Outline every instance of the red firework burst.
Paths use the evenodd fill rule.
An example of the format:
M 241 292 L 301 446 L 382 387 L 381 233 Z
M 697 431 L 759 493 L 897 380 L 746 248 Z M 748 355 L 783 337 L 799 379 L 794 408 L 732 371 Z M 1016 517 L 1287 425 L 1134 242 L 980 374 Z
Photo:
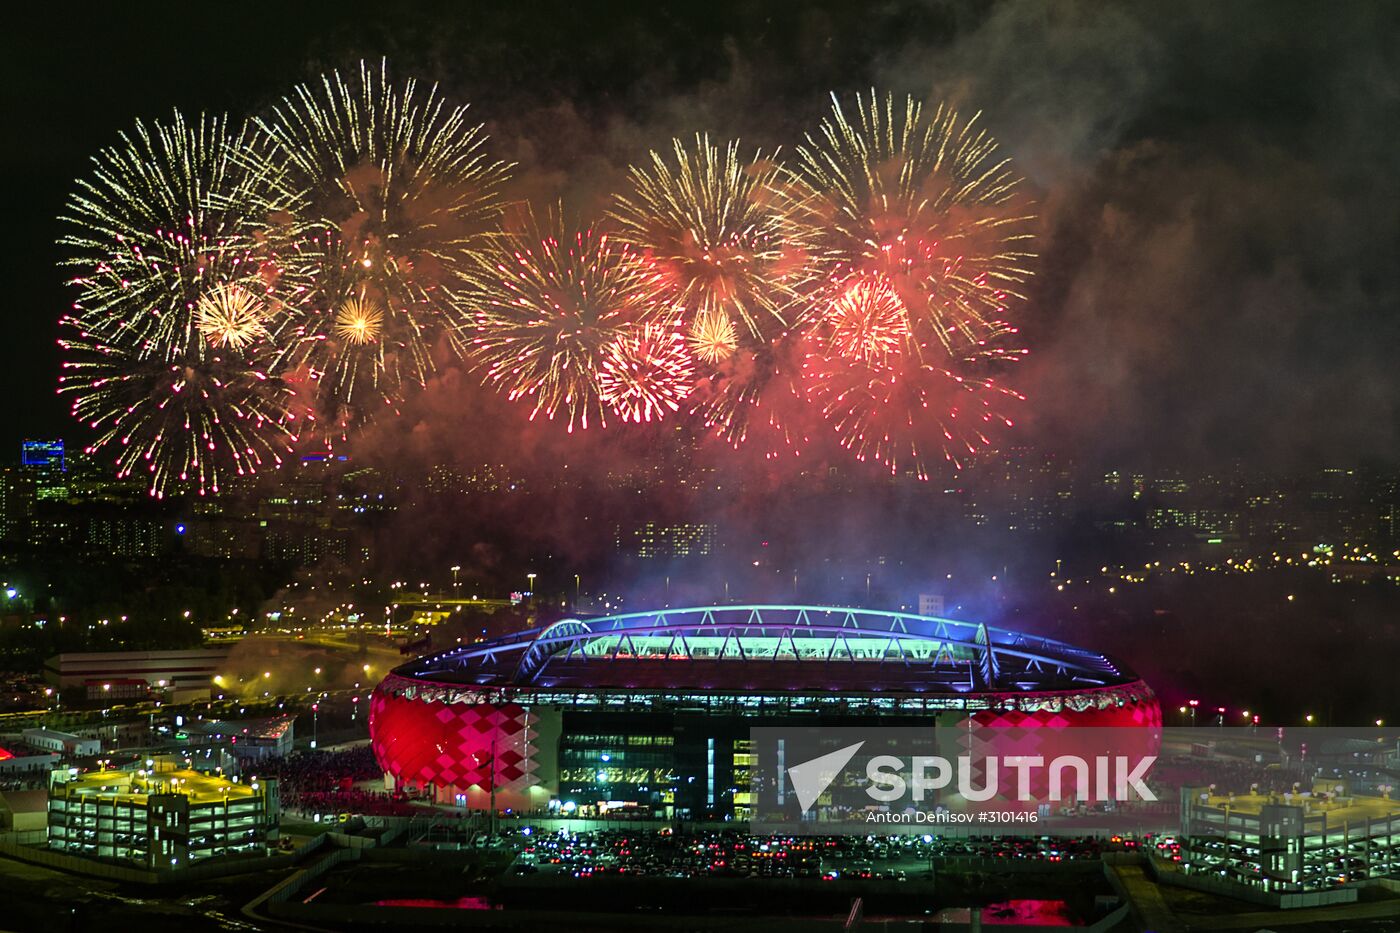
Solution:
M 862 461 L 875 460 L 884 464 L 894 476 L 904 471 L 928 480 L 929 457 L 936 450 L 957 469 L 981 449 L 992 445 L 994 433 L 1013 424 L 1003 409 L 1025 397 L 987 377 L 963 375 L 951 368 L 922 362 L 916 354 L 899 354 L 877 362 L 859 362 L 823 353 L 813 353 L 804 364 L 808 394 L 835 431 L 840 443 Z
M 609 346 L 597 374 L 599 396 L 625 421 L 642 422 L 659 421 L 668 413 L 676 412 L 694 389 L 694 365 L 683 334 L 672 324 L 653 322 L 630 327 Z

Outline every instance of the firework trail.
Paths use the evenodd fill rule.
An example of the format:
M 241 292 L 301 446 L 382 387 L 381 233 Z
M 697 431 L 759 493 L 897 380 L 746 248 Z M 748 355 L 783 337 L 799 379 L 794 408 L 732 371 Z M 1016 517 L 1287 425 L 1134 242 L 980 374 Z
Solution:
M 61 219 L 70 231 L 60 240 L 78 297 L 60 324 L 65 359 L 59 392 L 73 396 L 73 414 L 99 432 L 88 452 L 113 455 L 123 476 L 145 471 L 152 495 L 163 496 L 175 486 L 215 491 L 226 473 L 245 475 L 279 459 L 289 442 L 285 387 L 266 376 L 258 360 L 265 348 L 266 319 L 280 310 L 283 296 L 296 287 L 275 259 L 275 239 L 260 228 L 265 216 L 286 207 L 290 196 L 279 175 L 247 172 L 234 156 L 249 140 L 222 119 L 202 117 L 190 123 L 177 113 L 168 124 L 142 124 L 95 157 L 93 174 L 80 182 Z
M 475 318 L 468 356 L 485 380 L 513 401 L 523 399 L 532 404 L 531 419 L 543 413 L 548 419 L 562 418 L 570 431 L 595 423 L 606 426 L 609 403 L 600 384 L 600 374 L 611 366 L 610 387 L 618 393 L 618 358 L 630 355 L 635 328 L 648 324 L 670 324 L 675 316 L 664 299 L 659 275 L 631 248 L 592 230 L 568 232 L 559 211 L 553 211 L 542 223 L 528 215 L 522 232 L 502 235 L 484 255 L 483 302 Z M 627 402 L 626 413 L 635 413 L 635 400 Z
M 805 420 L 801 368 L 803 348 L 815 319 L 801 316 L 792 325 L 782 325 L 775 320 L 764 322 L 757 332 L 742 331 L 731 347 L 724 329 L 701 316 L 692 324 L 688 342 L 694 357 L 710 364 L 691 399 L 690 411 L 717 437 L 734 448 L 757 443 L 771 460 L 783 452 L 799 453 L 809 439 L 807 432 L 798 426 Z
M 718 439 L 735 448 L 747 445 L 757 447 L 767 459 L 776 459 L 785 454 L 799 456 L 811 439 L 805 425 L 811 420 L 802 370 L 808 334 L 802 327 L 784 328 L 740 348 L 719 364 L 709 376 L 701 380 L 691 398 L 691 410 Z
M 395 406 L 408 385 L 422 386 L 435 368 L 433 351 L 441 341 L 460 356 L 462 325 L 469 315 L 466 296 L 477 288 L 475 252 L 484 246 L 498 219 L 507 166 L 487 156 L 483 129 L 469 120 L 466 107 L 450 105 L 434 87 L 424 89 L 412 80 L 392 85 L 385 62 L 375 68 L 363 61 L 357 74 L 328 73 L 317 83 L 298 86 L 257 123 L 264 145 L 255 151 L 257 162 L 287 176 L 299 194 L 290 214 L 310 229 L 287 258 L 311 283 L 276 334 L 283 351 L 278 366 L 303 373 L 318 386 L 318 404 L 330 424 L 343 427 L 365 418 L 372 409 Z

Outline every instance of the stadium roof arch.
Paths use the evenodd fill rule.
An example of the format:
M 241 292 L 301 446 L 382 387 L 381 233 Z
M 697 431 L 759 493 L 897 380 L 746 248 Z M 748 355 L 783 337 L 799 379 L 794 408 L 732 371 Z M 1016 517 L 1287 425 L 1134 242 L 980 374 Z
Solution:
M 398 667 L 391 676 L 441 686 L 562 690 L 637 690 L 679 688 L 728 692 L 751 689 L 803 691 L 835 689 L 866 693 L 1018 694 L 1051 691 L 1085 691 L 1140 683 L 1134 673 L 1103 654 L 1062 642 L 979 623 L 899 612 L 801 605 L 731 605 L 681 608 L 562 620 L 537 631 L 527 631 L 426 656 Z

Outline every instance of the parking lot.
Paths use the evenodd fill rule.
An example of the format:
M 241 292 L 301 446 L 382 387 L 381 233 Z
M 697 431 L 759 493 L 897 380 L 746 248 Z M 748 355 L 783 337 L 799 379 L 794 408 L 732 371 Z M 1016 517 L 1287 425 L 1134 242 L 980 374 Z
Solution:
M 518 874 L 540 872 L 568 874 L 582 878 L 604 875 L 623 875 L 689 878 L 693 877 L 867 879 L 902 881 L 929 877 L 939 863 L 967 859 L 1037 860 L 1049 863 L 1098 857 L 1105 850 L 1125 850 L 1138 844 L 1134 841 L 1066 838 L 980 837 L 949 839 L 932 836 L 782 836 L 723 831 L 678 836 L 668 832 L 614 830 L 580 833 L 545 833 L 526 829 L 502 834 L 489 842 L 519 851 L 511 870 Z

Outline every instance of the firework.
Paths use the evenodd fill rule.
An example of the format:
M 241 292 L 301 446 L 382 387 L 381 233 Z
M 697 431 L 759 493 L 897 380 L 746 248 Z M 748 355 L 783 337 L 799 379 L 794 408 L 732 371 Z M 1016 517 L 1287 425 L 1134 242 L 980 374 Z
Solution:
M 261 300 L 251 292 L 240 286 L 217 286 L 199 298 L 196 313 L 196 325 L 200 333 L 213 347 L 243 350 L 259 339 L 269 336 L 264 321 L 267 310 Z
M 137 122 L 133 132 L 121 134 L 121 145 L 103 150 L 94 159 L 94 174 L 80 181 L 61 218 L 70 230 L 60 241 L 67 254 L 62 265 L 75 271 L 70 283 L 79 291 L 72 311 L 88 330 L 116 343 L 144 342 L 154 354 L 182 352 L 200 337 L 199 318 L 211 321 L 232 310 L 244 321 L 231 331 L 234 342 L 247 342 L 254 308 L 277 301 L 275 292 L 285 287 L 283 271 L 269 255 L 262 223 L 268 214 L 284 209 L 292 196 L 275 173 L 250 173 L 241 167 L 235 155 L 249 143 L 245 133 L 232 131 L 226 119 L 203 117 L 189 123 L 178 111 L 168 124 Z M 227 299 L 237 299 L 241 307 L 220 307 Z
M 69 316 L 61 324 L 73 336 L 59 341 L 65 355 L 59 391 L 73 396 L 72 413 L 98 434 L 88 453 L 113 449 L 119 476 L 143 475 L 151 495 L 161 499 L 173 488 L 192 488 L 201 495 L 219 492 L 230 475 L 247 476 L 264 467 L 277 467 L 295 439 L 289 409 L 291 394 L 284 384 L 249 366 L 243 358 L 196 341 L 188 350 L 171 355 L 146 353 L 143 344 L 112 343 L 84 330 L 81 322 Z
M 812 354 L 804 364 L 808 395 L 833 427 L 840 443 L 863 461 L 881 461 L 893 476 L 905 471 L 927 481 L 930 457 L 940 456 L 958 470 L 973 454 L 992 445 L 995 432 L 1014 424 L 1004 411 L 1025 397 L 987 377 L 974 377 L 922 362 L 916 354 L 892 356 L 876 362 L 854 361 L 844 357 Z
M 251 127 L 234 128 L 222 117 L 141 124 L 100 155 L 66 207 L 64 245 L 78 299 L 61 323 L 65 360 L 60 389 L 97 434 L 93 452 L 113 452 L 122 475 L 146 474 L 156 496 L 180 486 L 215 492 L 227 478 L 278 463 L 293 441 L 350 429 L 425 384 L 444 353 L 465 357 L 488 385 L 569 428 L 656 420 L 685 410 L 731 445 L 800 453 L 816 412 L 857 457 L 923 476 L 937 451 L 955 465 L 993 441 L 1018 393 L 1000 383 L 1001 364 L 1024 355 L 1012 310 L 1028 274 L 1031 217 L 1014 174 L 976 118 L 870 93 L 849 117 L 839 102 L 789 166 L 700 135 L 632 169 L 609 214 L 616 233 L 566 230 L 560 213 L 502 232 L 502 189 L 509 167 L 488 158 L 483 131 L 432 87 L 390 82 L 386 65 L 299 85 Z
M 271 338 L 275 350 L 270 367 L 294 384 L 303 402 L 305 417 L 316 429 L 302 431 L 303 439 L 312 445 L 330 448 L 383 410 L 397 412 L 408 388 L 416 383 L 417 352 L 431 349 L 414 343 L 428 334 L 414 328 L 415 318 L 390 314 L 375 295 L 379 291 L 359 278 L 354 263 L 336 265 L 320 261 L 337 253 L 335 231 L 314 228 L 294 245 L 287 267 L 308 272 L 312 285 L 290 302 Z M 313 264 L 303 264 L 308 254 L 317 258 Z
M 299 194 L 291 213 L 311 228 L 285 260 L 314 284 L 298 298 L 277 335 L 284 349 L 278 365 L 306 373 L 319 385 L 320 408 L 342 412 L 350 419 L 362 418 L 374 401 L 395 405 L 408 384 L 423 385 L 434 369 L 433 351 L 440 342 L 460 354 L 462 326 L 468 316 L 464 296 L 478 285 L 473 253 L 485 244 L 498 217 L 506 166 L 487 157 L 483 130 L 468 119 L 466 106 L 451 106 L 434 87 L 424 89 L 412 80 L 394 86 L 383 63 L 377 68 L 362 62 L 357 74 L 326 74 L 319 83 L 299 86 L 257 123 L 263 143 L 256 160 L 286 175 Z
M 821 323 L 829 352 L 846 359 L 862 363 L 878 363 L 900 353 L 910 335 L 907 313 L 903 303 L 885 278 L 876 276 L 857 278 L 842 284 L 838 289 L 836 297 L 825 310 Z
M 717 365 L 730 357 L 738 347 L 737 331 L 728 314 L 718 309 L 708 309 L 698 313 L 694 319 L 689 332 L 688 344 L 697 359 L 706 364 Z
M 225 475 L 245 475 L 278 460 L 289 439 L 284 388 L 249 359 L 265 333 L 266 317 L 293 285 L 275 259 L 276 238 L 260 228 L 267 214 L 284 208 L 290 197 L 277 174 L 247 172 L 235 154 L 249 142 L 246 134 L 231 131 L 226 120 L 202 117 L 190 123 L 177 113 L 168 124 L 141 124 L 95 158 L 93 174 L 80 182 L 62 217 L 70 232 L 61 239 L 79 296 L 61 325 L 65 358 L 59 391 L 73 395 L 73 413 L 99 433 L 88 452 L 113 455 L 123 476 L 145 471 L 152 495 L 163 496 L 175 486 L 215 491 Z
M 837 277 L 882 275 L 905 306 L 917 347 L 926 343 L 961 358 L 969 349 L 992 345 L 1011 331 L 1006 308 L 1027 278 L 1031 216 L 1018 195 L 1019 181 L 989 135 L 973 119 L 965 120 L 941 105 L 929 116 L 912 97 L 899 106 L 892 95 L 880 100 L 872 90 L 869 98 L 859 98 L 853 121 L 833 96 L 833 112 L 799 150 L 792 177 L 817 192 L 813 207 L 822 218 L 823 244 L 838 263 Z
M 812 222 L 808 188 L 761 153 L 745 160 L 736 141 L 719 147 L 699 135 L 691 145 L 675 139 L 670 159 L 653 151 L 649 164 L 631 169 L 629 191 L 616 199 L 611 216 L 620 226 L 619 235 L 655 265 L 669 300 L 688 320 L 688 345 L 696 360 L 708 369 L 691 401 L 691 409 L 715 434 L 734 446 L 757 441 L 769 453 L 806 440 L 787 426 L 798 419 L 781 414 L 800 398 L 792 335 L 805 327 L 802 318 L 827 269 Z
M 929 115 L 915 99 L 859 98 L 853 120 L 835 99 L 833 113 L 798 151 L 793 180 L 814 190 L 813 208 L 822 219 L 822 246 L 836 262 L 828 290 L 814 298 L 814 339 L 803 363 L 805 392 L 834 429 L 840 442 L 860 459 L 881 461 L 892 473 L 907 472 L 927 479 L 929 460 L 939 454 L 956 468 L 993 441 L 995 430 L 1012 425 L 1003 411 L 1023 396 L 998 382 L 993 369 L 1024 354 L 1009 308 L 1028 277 L 1031 216 L 1018 193 L 1019 181 L 987 132 L 942 106 Z
M 756 335 L 772 320 L 787 323 L 806 286 L 820 275 L 813 257 L 814 230 L 806 220 L 805 206 L 778 165 L 757 153 L 751 160 L 742 159 L 737 141 L 721 149 L 699 135 L 692 146 L 673 141 L 673 162 L 653 151 L 650 165 L 630 169 L 630 193 L 616 197 L 612 218 L 619 224 L 618 238 L 645 254 L 661 275 L 669 302 L 698 322 L 703 315 L 709 323 L 740 321 Z
M 660 421 L 667 413 L 678 411 L 695 386 L 693 362 L 684 338 L 673 325 L 655 321 L 627 328 L 608 348 L 597 376 L 599 394 L 624 422 Z
M 629 248 L 591 230 L 571 233 L 564 230 L 561 212 L 553 212 L 543 225 L 530 216 L 523 233 L 503 235 L 486 257 L 491 276 L 485 280 L 483 304 L 477 315 L 468 355 L 485 379 L 513 400 L 526 399 L 534 405 L 530 416 L 562 417 L 570 430 L 594 423 L 606 425 L 607 404 L 599 387 L 599 373 L 614 359 L 635 326 L 669 321 L 671 314 L 661 295 L 658 276 Z
M 335 335 L 351 344 L 367 344 L 376 341 L 379 337 L 383 321 L 383 311 L 374 301 L 360 298 L 350 298 L 342 305 L 337 314 L 335 324 Z
M 691 410 L 719 439 L 736 448 L 748 444 L 760 447 L 766 458 L 773 459 L 784 453 L 800 454 L 810 438 L 805 431 L 807 401 L 801 378 L 801 365 L 807 334 L 799 328 L 786 328 L 758 341 L 743 345 L 716 367 L 708 377 L 702 380 L 692 398 Z

